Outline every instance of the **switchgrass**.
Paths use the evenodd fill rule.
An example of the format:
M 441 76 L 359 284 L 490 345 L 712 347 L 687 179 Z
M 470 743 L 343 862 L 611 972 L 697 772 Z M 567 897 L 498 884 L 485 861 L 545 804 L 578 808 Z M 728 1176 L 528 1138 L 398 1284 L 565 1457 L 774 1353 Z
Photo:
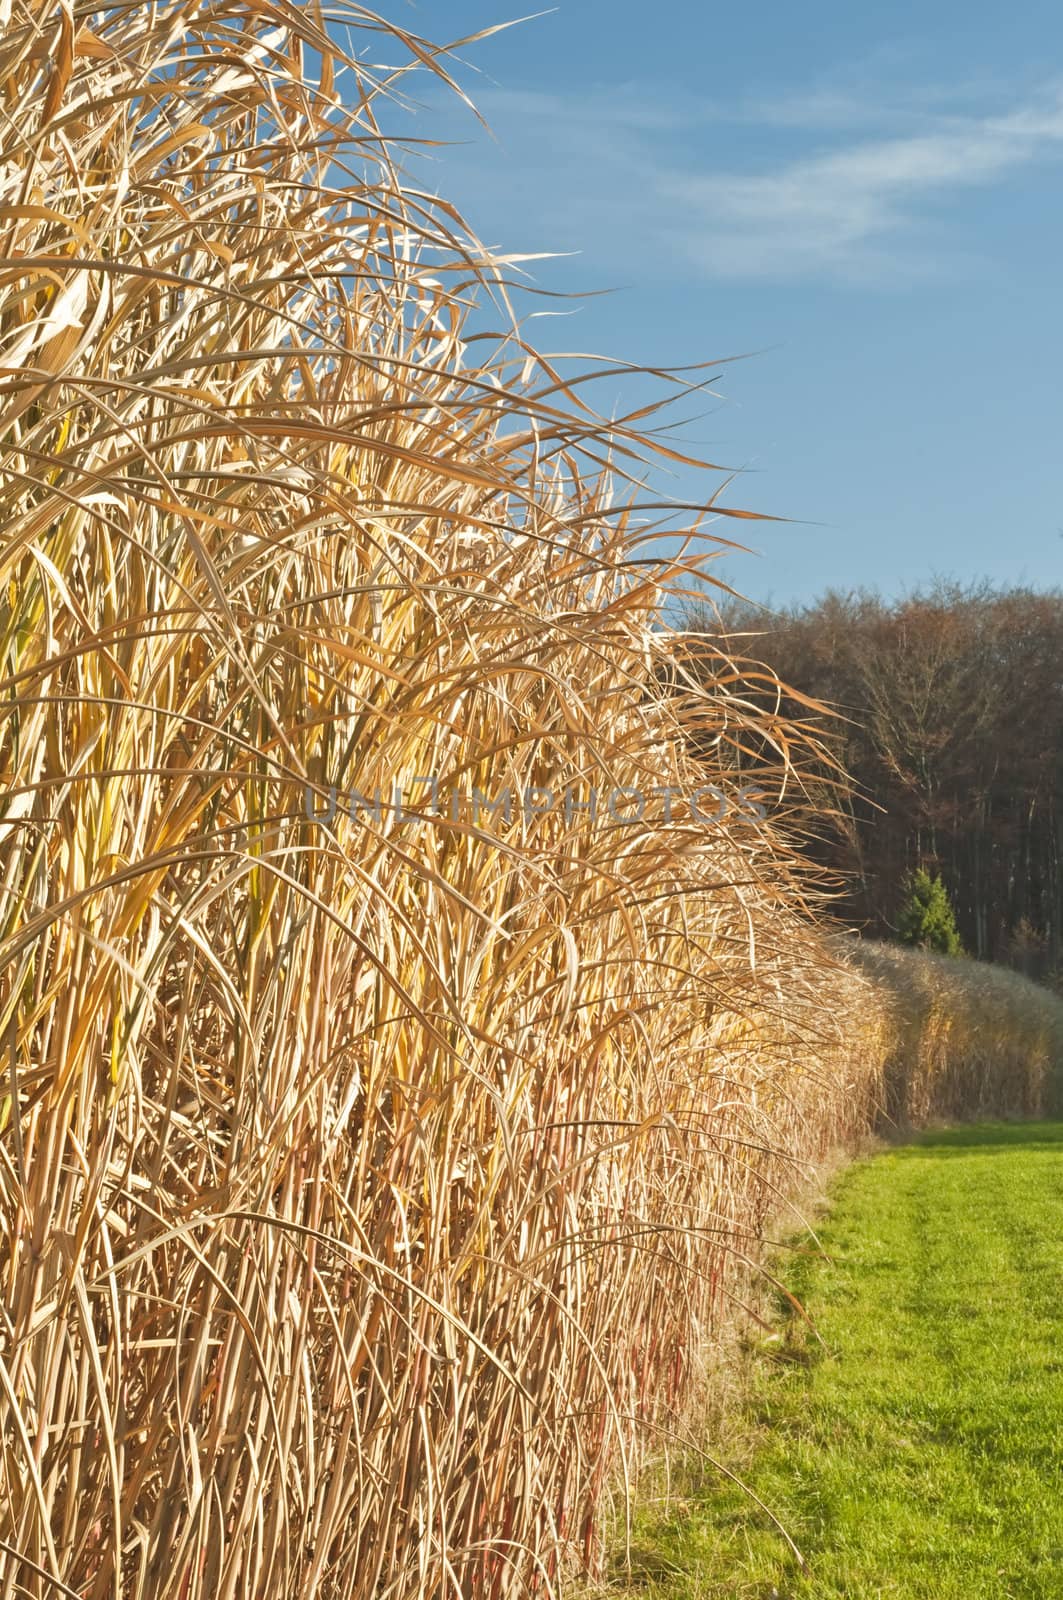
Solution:
M 375 119 L 406 70 L 367 65 L 393 54 L 450 82 L 444 55 L 357 6 L 178 0 L 97 8 L 18 0 L 0 7 L 0 762 L 5 780 L 0 823 L 0 1595 L 168 1600 L 513 1594 L 555 1585 L 567 1561 L 596 1561 L 600 1497 L 673 1422 L 699 1345 L 767 1213 L 803 1168 L 877 1115 L 886 1020 L 866 983 L 812 932 L 803 881 L 777 819 L 794 794 L 802 738 L 746 693 L 741 662 L 688 671 L 687 641 L 656 625 L 664 602 L 691 583 L 692 558 L 659 556 L 633 486 L 647 458 L 673 453 L 645 415 L 605 422 L 572 367 L 536 356 L 507 312 L 509 262 L 489 257 L 450 209 L 405 188 Z M 698 822 L 680 793 L 729 781 L 752 750 L 773 812 Z M 584 811 L 592 786 L 635 820 Z

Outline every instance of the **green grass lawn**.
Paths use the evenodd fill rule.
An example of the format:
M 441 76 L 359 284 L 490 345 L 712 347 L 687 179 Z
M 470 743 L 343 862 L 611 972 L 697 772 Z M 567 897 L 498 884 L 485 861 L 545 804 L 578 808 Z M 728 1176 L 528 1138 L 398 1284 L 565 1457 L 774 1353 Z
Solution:
M 735 1419 L 731 1447 L 717 1451 L 783 1522 L 808 1561 L 803 1574 L 779 1533 L 751 1501 L 718 1477 L 705 1476 L 668 1515 L 647 1510 L 636 1517 L 633 1580 L 617 1576 L 620 1590 L 635 1581 L 642 1596 L 873 1600 L 886 1596 L 965 1600 L 1063 1596 L 1063 1124 L 987 1125 L 933 1134 L 850 1167 L 835 1187 L 831 1209 L 817 1232 L 830 1261 L 810 1255 L 788 1256 L 779 1271 L 815 1322 L 823 1348 L 794 1311 L 780 1312 L 779 1328 L 755 1356 L 749 1402 Z

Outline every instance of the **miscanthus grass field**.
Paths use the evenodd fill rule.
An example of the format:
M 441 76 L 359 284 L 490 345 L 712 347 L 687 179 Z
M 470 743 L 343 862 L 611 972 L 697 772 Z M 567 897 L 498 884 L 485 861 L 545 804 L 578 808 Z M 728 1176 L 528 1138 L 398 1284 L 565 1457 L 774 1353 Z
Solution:
M 1033 985 L 913 958 L 878 969 L 819 931 L 816 881 L 795 850 L 814 733 L 777 715 L 766 673 L 664 622 L 708 571 L 684 539 L 700 529 L 703 553 L 745 514 L 708 481 L 701 509 L 645 502 L 646 466 L 677 454 L 651 409 L 608 419 L 594 408 L 594 365 L 535 353 L 512 307 L 518 263 L 484 249 L 449 205 L 412 187 L 385 137 L 388 108 L 413 72 L 457 93 L 448 54 L 356 5 L 260 0 L 174 0 L 93 7 L 66 0 L 1 0 L 0 52 L 0 1597 L 285 1600 L 544 1594 L 601 1565 L 606 1507 L 631 1501 L 642 1462 L 685 1428 L 704 1349 L 754 1266 L 765 1221 L 822 1157 L 881 1122 L 977 1112 L 1035 1116 L 1055 1104 L 1061 1006 Z M 559 804 L 476 809 L 507 786 L 516 794 L 634 795 L 630 817 Z M 754 776 L 761 798 L 708 826 L 675 796 L 737 791 Z M 349 801 L 421 784 L 413 818 Z M 656 374 L 662 403 L 707 379 Z

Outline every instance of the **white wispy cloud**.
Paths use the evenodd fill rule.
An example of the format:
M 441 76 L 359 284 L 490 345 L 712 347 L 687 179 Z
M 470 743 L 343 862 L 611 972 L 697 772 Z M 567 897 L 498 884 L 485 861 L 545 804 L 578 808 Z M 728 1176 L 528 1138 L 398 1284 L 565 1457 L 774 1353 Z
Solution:
M 494 161 L 466 160 L 469 181 L 481 185 L 488 209 L 504 228 L 512 219 L 558 250 L 581 249 L 593 260 L 654 262 L 717 277 L 865 276 L 887 270 L 892 277 L 916 277 L 949 261 L 950 246 L 939 225 L 941 203 L 968 189 L 1003 184 L 1026 167 L 1063 156 L 1063 83 L 1055 83 L 1018 103 L 980 115 L 935 109 L 932 94 L 914 94 L 908 106 L 877 106 L 866 96 L 819 90 L 777 101 L 728 103 L 627 84 L 594 86 L 578 96 L 553 92 L 491 90 L 477 99 L 502 140 Z M 721 145 L 740 154 L 742 170 L 715 161 L 714 150 Z M 748 133 L 714 134 L 713 124 L 740 124 Z
M 1063 95 L 1055 94 L 1054 102 L 982 119 L 953 119 L 941 131 L 863 140 L 785 163 L 773 170 L 737 175 L 659 169 L 657 176 L 657 200 L 686 221 L 683 230 L 688 254 L 710 271 L 771 274 L 834 268 L 858 271 L 879 247 L 907 237 L 915 265 L 919 254 L 917 232 L 927 202 L 957 190 L 993 184 L 1042 157 L 1063 155 Z

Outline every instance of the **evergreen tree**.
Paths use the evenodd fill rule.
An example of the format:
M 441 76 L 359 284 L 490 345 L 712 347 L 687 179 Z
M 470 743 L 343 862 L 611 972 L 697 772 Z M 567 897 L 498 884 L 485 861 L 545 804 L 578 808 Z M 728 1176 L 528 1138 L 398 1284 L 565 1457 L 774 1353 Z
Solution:
M 932 875 L 923 869 L 917 869 L 906 878 L 905 895 L 898 919 L 898 934 L 903 943 L 952 955 L 962 955 L 963 949 L 947 891 L 939 875 Z

